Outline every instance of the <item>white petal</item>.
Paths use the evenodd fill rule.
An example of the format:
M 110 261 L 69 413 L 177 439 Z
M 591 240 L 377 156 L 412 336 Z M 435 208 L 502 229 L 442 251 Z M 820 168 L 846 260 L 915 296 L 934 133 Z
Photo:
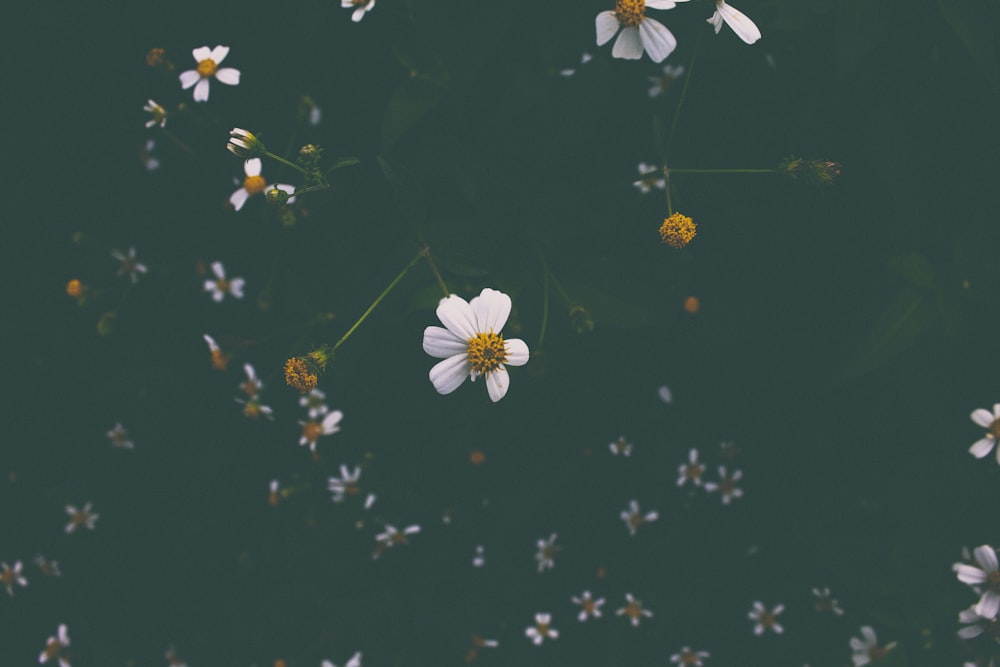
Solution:
M 357 8 L 352 14 L 352 21 L 356 23 L 361 21 L 367 11 L 363 8 Z
M 598 14 L 596 18 L 596 35 L 597 45 L 601 46 L 610 40 L 618 30 L 620 26 L 616 17 L 613 11 L 609 10 Z
M 870 626 L 862 626 L 860 629 L 865 641 L 866 646 L 877 646 L 877 636 L 872 627 Z
M 201 78 L 199 73 L 195 70 L 190 70 L 183 72 L 179 75 L 179 79 L 182 85 L 182 89 L 187 89 L 195 85 Z
M 761 38 L 761 33 L 753 21 L 743 13 L 724 2 L 718 6 L 717 11 L 737 35 L 747 44 L 753 44 Z
M 212 50 L 206 46 L 193 49 L 192 53 L 195 61 L 199 63 L 204 60 L 211 58 L 212 54 Z
M 641 58 L 643 52 L 643 48 L 638 29 L 633 27 L 627 27 L 622 29 L 615 43 L 612 51 L 612 55 L 617 58 L 628 59 L 637 59 Z
M 201 78 L 195 87 L 193 97 L 195 102 L 204 102 L 208 100 L 209 96 L 209 80 L 206 78 Z
M 474 297 L 470 302 L 470 306 L 476 317 L 477 331 L 499 333 L 508 319 L 512 306 L 510 297 L 506 294 L 486 287 L 478 297 Z
M 245 278 L 233 278 L 229 284 L 229 291 L 236 299 L 242 299 L 244 295 Z
M 967 639 L 971 639 L 980 635 L 985 629 L 980 625 L 971 625 L 960 629 L 957 634 L 960 638 Z
M 675 38 L 669 30 L 659 22 L 646 17 L 639 26 L 639 32 L 643 46 L 653 61 L 658 63 L 667 58 L 676 47 L 677 43 Z
M 675 8 L 677 2 L 683 2 L 687 0 L 646 0 L 645 4 L 649 8 L 664 10 Z
M 720 12 L 717 9 L 713 14 L 707 21 L 708 22 L 713 25 L 716 35 L 720 32 L 723 22 Z
M 209 57 L 217 64 L 221 63 L 225 58 L 227 56 L 230 49 L 228 46 L 217 45 L 211 52 Z
M 217 70 L 215 76 L 218 81 L 227 85 L 238 85 L 240 81 L 240 71 L 234 68 L 222 68 Z
M 503 398 L 509 389 L 509 375 L 502 364 L 498 368 L 491 372 L 486 377 L 486 383 L 489 395 L 493 402 L 497 402 Z
M 245 174 L 248 176 L 259 176 L 262 170 L 262 162 L 260 158 L 250 158 L 245 161 L 244 168 Z
M 249 194 L 245 188 L 241 188 L 237 190 L 230 196 L 229 201 L 236 211 L 240 210 L 248 199 Z
M 982 597 L 980 601 L 976 606 L 976 612 L 982 617 L 986 619 L 994 619 L 1000 609 L 1000 597 L 992 591 L 987 591 Z
M 334 410 L 324 417 L 322 424 L 324 434 L 330 434 L 338 432 L 340 429 L 338 424 L 343 419 L 343 413 L 338 410 Z
M 476 317 L 468 302 L 456 295 L 452 294 L 440 301 L 436 311 L 438 317 L 448 330 L 461 339 L 466 340 L 473 337 L 477 334 L 476 325 Z
M 423 341 L 423 350 L 432 357 L 444 359 L 456 355 L 465 354 L 467 351 L 468 342 L 459 339 L 449 331 L 441 327 L 434 326 L 430 326 L 425 329 Z
M 990 411 L 983 409 L 976 409 L 971 414 L 972 421 L 984 428 L 989 428 L 994 420 L 994 416 Z
M 957 577 L 962 583 L 973 585 L 981 583 L 986 580 L 986 574 L 979 568 L 963 563 L 957 563 L 953 566 Z
M 982 570 L 988 573 L 998 570 L 998 560 L 996 552 L 991 545 L 981 545 L 973 551 L 975 559 L 980 566 Z
M 975 442 L 970 448 L 969 451 L 975 458 L 982 458 L 989 454 L 995 443 L 994 439 L 990 437 L 985 437 Z
M 211 264 L 211 269 L 218 279 L 225 279 L 225 273 L 223 263 L 216 261 Z
M 527 363 L 530 357 L 530 353 L 526 344 L 522 339 L 510 339 L 504 341 L 507 354 L 504 364 L 515 366 L 521 366 Z
M 469 368 L 465 354 L 453 356 L 438 363 L 429 371 L 429 377 L 436 390 L 441 394 L 449 394 L 459 387 L 469 375 Z

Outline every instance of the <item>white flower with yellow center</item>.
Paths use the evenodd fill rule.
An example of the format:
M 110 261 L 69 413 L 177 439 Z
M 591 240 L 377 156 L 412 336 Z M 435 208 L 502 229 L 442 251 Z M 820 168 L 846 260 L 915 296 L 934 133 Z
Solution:
M 352 22 L 360 22 L 366 13 L 372 9 L 375 4 L 375 0 L 341 0 L 341 4 L 342 8 L 355 8 L 352 14 Z
M 672 33 L 658 21 L 645 16 L 646 5 L 654 9 L 665 10 L 674 8 L 677 2 L 682 2 L 687 0 L 617 0 L 615 9 L 602 12 L 596 17 L 596 34 L 598 47 L 605 44 L 621 29 L 613 48 L 612 55 L 617 58 L 630 59 L 640 59 L 645 49 L 655 63 L 663 62 L 676 47 L 677 43 Z
M 720 32 L 723 21 L 747 44 L 753 44 L 761 38 L 761 32 L 753 21 L 743 13 L 728 4 L 723 0 L 716 0 L 716 10 L 712 17 L 706 20 L 715 28 L 716 35 Z
M 424 331 L 423 350 L 432 357 L 444 359 L 430 370 L 429 377 L 436 390 L 441 394 L 453 393 L 469 376 L 473 381 L 485 374 L 488 392 L 492 401 L 496 402 L 503 398 L 509 388 L 509 376 L 505 365 L 522 366 L 529 360 L 529 351 L 525 342 L 519 339 L 504 340 L 500 332 L 509 317 L 512 306 L 510 296 L 496 290 L 486 288 L 469 302 L 453 294 L 441 300 L 435 312 L 445 327 L 429 326 Z
M 193 97 L 195 102 L 206 102 L 209 97 L 209 80 L 214 77 L 219 81 L 227 85 L 238 85 L 240 81 L 240 71 L 233 68 L 219 68 L 219 64 L 224 60 L 230 49 L 226 46 L 217 45 L 214 49 L 210 49 L 206 46 L 193 49 L 192 53 L 197 65 L 196 69 L 182 72 L 179 77 L 183 90 L 195 86 Z
M 239 211 L 251 195 L 261 194 L 272 188 L 276 188 L 285 192 L 290 195 L 294 195 L 295 187 L 288 184 L 274 184 L 269 187 L 266 181 L 261 175 L 262 163 L 261 158 L 250 158 L 244 162 L 245 177 L 242 186 L 230 196 L 229 201 L 235 210 Z M 294 203 L 294 197 L 290 197 L 286 203 Z

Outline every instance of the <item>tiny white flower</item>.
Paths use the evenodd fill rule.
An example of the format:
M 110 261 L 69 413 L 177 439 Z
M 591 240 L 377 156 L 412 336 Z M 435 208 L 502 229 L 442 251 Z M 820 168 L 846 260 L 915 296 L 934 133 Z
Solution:
M 217 370 L 225 370 L 229 360 L 229 357 L 221 349 L 214 339 L 209 334 L 204 334 L 203 337 L 210 350 L 212 367 Z
M 300 397 L 299 402 L 300 406 L 308 409 L 308 414 L 309 418 L 314 420 L 330 411 L 325 402 L 326 394 L 318 388 L 314 388 L 306 395 Z
M 375 539 L 377 543 L 375 552 L 372 554 L 372 558 L 377 559 L 387 549 L 399 545 L 408 544 L 407 536 L 419 533 L 422 528 L 418 525 L 411 525 L 401 530 L 390 524 L 386 524 L 384 532 L 376 535 Z
M 191 52 L 197 64 L 196 69 L 182 72 L 179 77 L 183 90 L 194 86 L 194 102 L 206 102 L 209 97 L 209 81 L 213 77 L 222 83 L 228 85 L 238 85 L 240 81 L 240 71 L 233 68 L 219 68 L 218 66 L 228 54 L 229 47 L 220 45 L 211 50 L 207 46 L 196 48 Z
M 617 440 L 609 444 L 609 449 L 613 455 L 618 455 L 620 454 L 625 457 L 630 457 L 633 446 L 624 436 L 620 436 Z
M 718 490 L 720 492 L 723 504 L 729 505 L 733 498 L 741 498 L 744 492 L 736 485 L 742 477 L 742 472 L 735 469 L 731 475 L 728 474 L 725 466 L 719 466 L 718 470 L 720 478 L 718 482 L 706 482 L 703 487 L 709 492 L 714 492 Z
M 725 0 L 716 0 L 716 9 L 712 17 L 706 20 L 714 27 L 716 34 L 720 32 L 723 21 L 747 44 L 753 44 L 761 38 L 761 34 L 755 23 L 742 12 L 727 4 Z
M 486 287 L 469 302 L 453 294 L 440 301 L 436 312 L 444 327 L 430 326 L 424 330 L 423 349 L 429 355 L 443 360 L 431 368 L 429 375 L 432 384 L 440 394 L 448 394 L 454 391 L 469 377 L 473 381 L 485 374 L 488 393 L 494 403 L 505 397 L 509 387 L 509 376 L 505 365 L 522 366 L 529 360 L 529 349 L 522 339 L 503 340 L 501 331 L 509 316 L 512 305 L 509 295 Z
M 166 110 L 152 99 L 148 99 L 147 103 L 144 105 L 143 110 L 149 113 L 152 117 L 144 123 L 146 128 L 150 128 L 158 124 L 162 129 L 164 126 L 167 118 L 167 114 Z
M 982 427 L 987 429 L 987 433 L 970 447 L 969 451 L 975 458 L 983 458 L 991 452 L 1000 437 L 1000 403 L 993 405 L 993 412 L 981 408 L 973 411 L 970 416 L 973 422 Z M 1000 448 L 997 448 L 997 460 L 1000 464 Z
M 677 482 L 677 486 L 683 486 L 686 482 L 690 481 L 696 486 L 702 486 L 702 477 L 706 467 L 698 461 L 698 450 L 693 448 L 689 450 L 688 463 L 679 465 L 679 476 Z
M 153 155 L 153 151 L 155 148 L 155 140 L 151 139 L 148 139 L 139 151 L 139 157 L 147 171 L 154 171 L 158 169 L 160 165 L 159 160 Z
M 317 442 L 319 437 L 336 433 L 340 430 L 339 424 L 343 417 L 343 413 L 338 410 L 334 410 L 326 415 L 320 423 L 314 420 L 306 422 L 299 422 L 303 427 L 303 431 L 299 441 L 299 445 L 308 445 L 311 451 L 315 451 Z
M 126 449 L 134 449 L 134 444 L 129 437 L 127 432 L 120 422 L 115 424 L 113 428 L 106 433 L 106 435 L 109 439 L 112 446 L 117 448 Z
M 535 613 L 535 625 L 527 627 L 524 634 L 536 645 L 541 645 L 546 638 L 556 639 L 559 635 L 559 631 L 551 627 L 551 614 L 542 612 Z
M 238 299 L 242 299 L 244 294 L 243 289 L 245 285 L 245 280 L 239 277 L 230 279 L 226 278 L 225 270 L 223 265 L 220 261 L 216 261 L 211 264 L 211 269 L 216 278 L 213 280 L 209 279 L 204 282 L 204 290 L 212 293 L 213 300 L 217 302 L 221 302 L 227 293 Z
M 654 188 L 661 189 L 665 189 L 666 183 L 664 173 L 658 166 L 642 162 L 638 164 L 637 168 L 641 178 L 632 184 L 643 194 L 648 194 Z
M 613 57 L 627 59 L 640 59 L 645 49 L 655 63 L 662 62 L 676 47 L 676 39 L 668 29 L 657 21 L 645 16 L 646 7 L 663 10 L 674 8 L 677 2 L 682 2 L 687 0 L 616 0 L 616 9 L 602 12 L 596 17 L 596 34 L 598 47 L 605 44 L 621 29 L 612 51 Z
M 127 275 L 133 284 L 137 283 L 138 279 L 138 274 L 147 274 L 148 268 L 142 263 L 137 261 L 136 256 L 136 251 L 134 247 L 130 247 L 127 254 L 121 252 L 115 249 L 111 251 L 111 256 L 120 262 L 120 266 L 117 275 Z
M 273 410 L 270 406 L 262 404 L 260 397 L 255 395 L 245 400 L 239 398 L 233 399 L 239 404 L 243 406 L 242 412 L 247 419 L 255 420 L 262 416 L 269 420 L 274 421 Z
M 979 567 L 963 563 L 957 563 L 952 566 L 959 580 L 973 587 L 984 585 L 985 590 L 975 608 L 977 614 L 984 618 L 995 618 L 1000 610 L 1000 571 L 998 571 L 998 559 L 995 549 L 989 545 L 981 545 L 974 550 L 974 556 Z
M 9 596 L 14 596 L 13 586 L 16 584 L 21 587 L 25 587 L 29 584 L 22 571 L 23 567 L 21 561 L 16 561 L 12 569 L 6 562 L 0 562 L 0 585 L 4 586 Z
M 77 509 L 74 505 L 66 505 L 65 510 L 70 517 L 70 521 L 65 525 L 65 533 L 73 533 L 78 527 L 83 526 L 91 530 L 94 529 L 99 515 L 92 512 L 92 503 L 88 502 L 81 509 Z
M 352 472 L 346 465 L 341 464 L 340 467 L 341 478 L 331 477 L 328 480 L 328 489 L 332 494 L 332 501 L 336 503 L 342 502 L 347 495 L 359 495 L 362 491 L 358 481 L 361 474 L 361 467 L 356 465 Z M 364 508 L 367 510 L 372 506 L 376 499 L 375 494 L 368 494 L 364 503 Z
M 849 643 L 853 652 L 852 657 L 852 661 L 855 667 L 862 667 L 871 663 L 883 657 L 889 651 L 896 646 L 896 642 L 892 642 L 884 646 L 879 646 L 876 634 L 871 626 L 864 626 L 860 628 L 863 639 L 852 637 Z
M 784 604 L 779 604 L 769 610 L 759 601 L 753 602 L 753 609 L 749 612 L 748 616 L 755 624 L 753 631 L 755 635 L 762 635 L 766 630 L 770 630 L 777 634 L 783 634 L 783 626 L 777 621 L 777 617 L 784 611 Z
M 658 388 L 657 393 L 662 402 L 669 405 L 673 402 L 673 397 L 671 389 L 667 385 L 663 385 Z
M 68 635 L 66 624 L 59 624 L 56 636 L 49 637 L 43 650 L 39 656 L 39 663 L 44 664 L 56 659 L 61 667 L 71 667 L 68 657 L 66 657 L 64 650 L 70 646 L 70 639 Z
M 36 565 L 43 576 L 53 576 L 58 577 L 62 575 L 58 562 L 54 560 L 46 559 L 43 555 L 39 554 L 34 560 L 35 565 Z
M 541 573 L 546 569 L 550 569 L 554 568 L 554 555 L 561 549 L 555 544 L 557 537 L 557 533 L 552 533 L 548 539 L 539 539 L 537 542 L 537 551 L 534 558 L 538 561 L 538 572 Z
M 352 14 L 352 21 L 357 23 L 361 21 L 366 13 L 372 10 L 375 4 L 375 0 L 341 0 L 341 4 L 342 8 L 355 8 Z
M 631 593 L 626 593 L 626 606 L 616 610 L 616 615 L 623 616 L 628 616 L 632 625 L 637 627 L 640 623 L 642 617 L 653 617 L 653 612 L 644 608 L 641 601 L 634 598 Z
M 590 618 L 602 618 L 601 608 L 605 603 L 605 598 L 594 599 L 589 591 L 583 591 L 580 597 L 573 596 L 570 600 L 581 608 L 577 617 L 579 622 L 583 622 Z
M 651 76 L 647 78 L 651 83 L 647 93 L 651 99 L 665 94 L 672 86 L 674 81 L 683 75 L 685 70 L 684 66 L 665 65 L 662 70 L 662 74 L 658 76 Z
M 839 605 L 837 600 L 832 598 L 830 590 L 827 586 L 823 588 L 813 588 L 812 591 L 816 597 L 815 606 L 816 611 L 821 613 L 830 612 L 838 616 L 844 615 L 844 610 Z
M 681 667 L 703 667 L 703 659 L 711 657 L 709 653 L 705 651 L 693 651 L 685 645 L 680 652 L 671 656 L 670 660 Z
M 236 211 L 240 211 L 249 197 L 253 195 L 264 193 L 268 190 L 276 188 L 290 195 L 294 195 L 295 189 L 294 185 L 278 183 L 269 185 L 261 175 L 262 167 L 261 159 L 256 157 L 245 160 L 244 164 L 245 178 L 241 187 L 234 191 L 228 200 Z M 286 203 L 294 203 L 294 196 L 290 196 Z
M 640 509 L 638 501 L 631 500 L 629 504 L 629 508 L 620 514 L 621 519 L 625 522 L 631 536 L 635 535 L 639 527 L 644 523 L 654 521 L 658 519 L 658 512 L 652 511 L 643 514 Z
M 472 561 L 473 566 L 479 568 L 483 567 L 486 563 L 485 554 L 485 550 L 483 545 L 476 545 L 475 550 L 475 554 Z

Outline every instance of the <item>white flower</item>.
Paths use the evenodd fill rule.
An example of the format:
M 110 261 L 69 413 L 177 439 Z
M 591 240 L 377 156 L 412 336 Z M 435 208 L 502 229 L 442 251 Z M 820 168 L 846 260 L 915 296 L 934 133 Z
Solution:
M 761 635 L 765 630 L 769 629 L 778 634 L 783 633 L 783 628 L 777 621 L 777 616 L 783 612 L 784 608 L 783 604 L 776 605 L 773 609 L 769 610 L 759 601 L 753 602 L 753 609 L 749 612 L 748 617 L 756 623 L 753 630 L 755 635 Z
M 152 99 L 148 99 L 147 103 L 144 105 L 143 110 L 151 114 L 151 118 L 145 122 L 145 128 L 150 128 L 158 124 L 162 129 L 164 126 L 167 118 L 167 114 L 166 110 Z
M 845 613 L 839 605 L 837 600 L 831 597 L 830 588 L 826 587 L 822 589 L 816 587 L 811 590 L 816 597 L 815 606 L 816 611 L 821 613 L 826 612 L 831 612 L 839 617 Z
M 60 667 L 71 667 L 70 663 L 67 657 L 63 655 L 64 649 L 70 647 L 70 640 L 68 636 L 67 627 L 65 624 L 59 624 L 56 636 L 49 637 L 43 650 L 39 656 L 39 663 L 47 663 L 54 659 L 58 661 Z
M 134 444 L 130 439 L 126 430 L 119 421 L 111 430 L 106 433 L 113 447 L 125 449 L 134 449 Z
M 974 556 L 979 567 L 962 563 L 957 563 L 952 566 L 959 580 L 971 586 L 986 584 L 986 589 L 975 608 L 977 614 L 984 618 L 990 619 L 996 617 L 1000 608 L 1000 595 L 998 591 L 1000 587 L 1000 571 L 998 571 L 998 559 L 995 549 L 989 545 L 981 545 L 974 550 Z
M 111 251 L 111 256 L 120 262 L 120 267 L 116 275 L 128 275 L 130 280 L 133 284 L 137 283 L 139 273 L 144 274 L 148 272 L 148 268 L 143 263 L 136 261 L 136 251 L 134 247 L 130 247 L 127 255 L 115 249 Z
M 92 503 L 88 502 L 81 509 L 77 509 L 74 505 L 67 505 L 65 508 L 66 513 L 70 516 L 70 521 L 65 525 L 65 533 L 73 533 L 77 527 L 84 526 L 91 530 L 95 528 L 96 521 L 100 516 L 92 512 Z
M 600 608 L 605 602 L 605 598 L 594 599 L 590 591 L 583 591 L 580 597 L 573 596 L 571 599 L 573 603 L 579 606 L 580 610 L 577 617 L 579 622 L 585 622 L 589 617 L 600 618 L 602 615 Z
M 155 147 L 155 141 L 149 138 L 139 152 L 139 157 L 145 167 L 149 171 L 154 171 L 159 168 L 160 164 L 159 160 L 152 154 Z
M 559 635 L 559 631 L 551 627 L 551 614 L 540 612 L 535 614 L 535 625 L 527 627 L 524 634 L 536 645 L 541 645 L 545 638 L 557 639 Z
M 221 262 L 217 261 L 211 264 L 211 270 L 216 275 L 216 280 L 206 280 L 204 283 L 204 290 L 212 293 L 213 300 L 217 302 L 221 302 L 227 293 L 238 299 L 242 299 L 245 280 L 241 278 L 226 279 L 225 269 Z
M 652 511 L 642 515 L 638 502 L 634 500 L 630 500 L 629 509 L 622 512 L 620 516 L 625 523 L 629 531 L 631 536 L 635 535 L 639 526 L 647 522 L 658 520 L 658 512 Z
M 853 637 L 850 640 L 850 646 L 853 652 L 852 659 L 854 667 L 861 667 L 881 658 L 890 650 L 896 646 L 896 642 L 892 642 L 884 646 L 879 646 L 876 634 L 871 626 L 864 626 L 860 628 L 864 640 Z
M 705 651 L 693 651 L 685 645 L 680 652 L 671 656 L 670 660 L 675 663 L 683 667 L 703 667 L 702 659 L 710 657 L 709 653 Z
M 698 462 L 698 450 L 693 448 L 689 452 L 688 463 L 680 465 L 679 469 L 677 485 L 682 486 L 689 480 L 696 486 L 702 486 L 702 476 L 705 470 L 705 466 Z
M 560 547 L 556 546 L 555 542 L 557 538 L 557 533 L 552 533 L 548 539 L 539 539 L 537 542 L 537 551 L 534 558 L 538 561 L 538 572 L 541 573 L 546 569 L 552 569 L 554 566 L 554 557 L 556 552 L 560 550 Z
M 453 393 L 468 377 L 474 380 L 485 374 L 487 390 L 492 401 L 496 402 L 503 398 L 509 388 L 509 376 L 505 365 L 522 366 L 529 360 L 529 351 L 525 342 L 519 339 L 504 340 L 501 331 L 509 316 L 512 306 L 510 296 L 492 289 L 486 288 L 469 302 L 453 294 L 440 301 L 436 313 L 445 327 L 429 326 L 424 330 L 423 349 L 430 356 L 443 359 L 430 370 L 429 377 L 436 390 L 441 394 Z
M 983 409 L 976 409 L 971 414 L 972 421 L 978 425 L 988 430 L 985 436 L 973 444 L 968 451 L 977 458 L 983 458 L 992 451 L 1000 435 L 1000 403 L 993 405 L 993 412 Z M 997 448 L 997 460 L 1000 464 L 1000 448 Z
M 360 22 L 366 13 L 373 8 L 375 4 L 375 0 L 341 0 L 341 4 L 342 8 L 346 8 L 357 7 L 352 14 L 352 22 Z
M 639 626 L 642 616 L 649 617 L 653 617 L 653 612 L 643 608 L 642 602 L 634 598 L 631 593 L 626 593 L 626 606 L 615 611 L 618 616 L 627 615 L 630 621 L 633 626 Z
M 992 636 L 996 636 L 998 630 L 1000 630 L 1000 626 L 996 618 L 988 619 L 981 617 L 976 611 L 976 605 L 973 605 L 968 608 L 963 610 L 959 613 L 959 622 L 966 625 L 959 629 L 957 633 L 960 638 L 967 639 L 972 639 L 980 635 L 985 631 L 989 631 Z
M 309 418 L 314 420 L 318 417 L 326 414 L 330 410 L 325 403 L 325 393 L 318 388 L 314 388 L 306 395 L 300 397 L 299 402 L 300 406 L 307 408 Z
M 269 420 L 273 420 L 273 409 L 269 406 L 262 404 L 259 396 L 255 395 L 245 400 L 238 398 L 234 399 L 238 404 L 243 405 L 243 415 L 249 419 L 256 420 L 262 415 Z
M 328 480 L 328 489 L 332 494 L 332 501 L 336 503 L 342 502 L 346 495 L 359 495 L 362 489 L 358 483 L 361 473 L 361 467 L 356 465 L 353 471 L 349 470 L 346 465 L 341 464 L 340 468 L 341 478 L 331 477 Z M 367 510 L 372 506 L 376 499 L 375 494 L 368 494 L 364 503 L 364 508 Z
M 609 449 L 613 455 L 618 455 L 620 454 L 625 457 L 630 457 L 633 446 L 624 436 L 620 436 L 617 440 L 609 444 Z
M 475 548 L 475 554 L 472 560 L 473 566 L 479 568 L 483 567 L 486 563 L 485 554 L 485 550 L 483 545 L 477 545 Z
M 49 560 L 40 554 L 34 559 L 35 566 L 36 565 L 43 576 L 61 576 L 61 571 L 58 562 L 54 560 Z
M 666 183 L 664 173 L 658 166 L 642 162 L 637 165 L 637 168 L 641 177 L 632 184 L 643 194 L 648 194 L 654 188 L 661 189 L 665 189 Z
M 613 48 L 612 55 L 617 58 L 632 59 L 640 59 L 645 48 L 654 62 L 662 62 L 675 48 L 677 43 L 672 33 L 658 21 L 645 17 L 646 4 L 651 8 L 663 10 L 670 9 L 683 0 L 616 0 L 616 9 L 602 12 L 596 17 L 596 34 L 598 47 L 605 44 L 622 28 Z
M 685 70 L 684 66 L 665 65 L 660 76 L 651 76 L 647 78 L 651 83 L 647 93 L 651 99 L 665 94 L 671 87 L 674 81 L 682 76 Z M 671 402 L 667 399 L 665 402 Z
M 209 334 L 204 334 L 203 337 L 209 348 L 211 356 L 211 364 L 214 369 L 219 370 L 225 370 L 229 360 L 229 356 L 224 353 L 213 338 Z
M 6 588 L 8 595 L 13 596 L 13 585 L 16 584 L 22 587 L 27 586 L 28 582 L 22 573 L 23 566 L 21 561 L 16 561 L 12 569 L 6 562 L 0 563 L 0 584 Z
M 294 203 L 295 186 L 288 184 L 276 184 L 268 185 L 265 179 L 260 175 L 262 170 L 262 163 L 260 158 L 251 158 L 246 160 L 244 164 L 245 178 L 241 187 L 232 193 L 228 201 L 236 211 L 240 210 L 251 195 L 260 194 L 274 188 L 281 190 L 291 196 L 286 203 Z
M 716 34 L 720 32 L 723 20 L 746 44 L 753 44 L 761 38 L 761 33 L 753 21 L 740 11 L 727 4 L 725 0 L 716 0 L 716 10 L 711 18 L 706 20 L 714 26 Z
M 385 532 L 376 535 L 375 539 L 377 543 L 376 549 L 372 555 L 372 559 L 377 559 L 386 549 L 391 548 L 397 545 L 408 544 L 407 536 L 419 533 L 422 528 L 418 525 L 411 525 L 401 530 L 390 524 L 385 524 Z
M 324 435 L 334 434 L 340 430 L 339 423 L 343 417 L 343 413 L 338 410 L 334 410 L 326 415 L 321 423 L 313 420 L 306 422 L 299 422 L 303 427 L 303 431 L 299 441 L 300 445 L 309 445 L 310 451 L 315 451 L 318 438 Z
M 720 491 L 723 504 L 729 505 L 732 499 L 742 497 L 743 493 L 742 489 L 737 487 L 737 483 L 742 477 L 742 471 L 736 470 L 729 476 L 725 466 L 719 466 L 718 470 L 720 478 L 718 482 L 708 482 L 704 484 L 704 488 L 709 492 Z
M 197 69 L 182 72 L 179 77 L 183 90 L 195 86 L 193 98 L 197 102 L 206 102 L 209 97 L 209 81 L 213 76 L 219 81 L 227 85 L 237 85 L 240 81 L 240 71 L 233 68 L 219 68 L 218 66 L 225 58 L 229 51 L 229 47 L 220 45 L 211 50 L 207 46 L 195 48 L 192 53 L 197 63 Z
M 358 651 L 345 663 L 344 667 L 361 667 L 362 663 L 361 661 L 362 653 Z M 328 660 L 323 660 L 320 667 L 336 667 L 335 664 Z

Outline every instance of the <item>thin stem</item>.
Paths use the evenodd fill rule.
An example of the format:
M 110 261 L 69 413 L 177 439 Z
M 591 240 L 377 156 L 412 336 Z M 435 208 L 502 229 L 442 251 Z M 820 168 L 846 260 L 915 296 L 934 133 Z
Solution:
M 543 258 L 542 260 L 543 270 L 543 310 L 539 336 L 536 349 L 541 349 L 544 341 L 549 313 L 549 280 L 550 276 L 548 268 Z
M 429 246 L 425 243 L 424 244 L 421 252 L 426 259 L 431 270 L 434 275 L 437 282 L 441 288 L 445 298 L 447 298 L 451 294 L 438 270 L 430 252 Z
M 693 69 L 702 41 L 704 31 L 701 31 L 694 48 L 689 62 L 686 76 L 678 102 L 674 112 L 670 127 L 666 144 L 664 148 L 664 155 L 663 164 L 668 164 L 667 158 L 669 154 L 673 139 L 681 113 L 690 81 L 693 75 Z
M 265 155 L 287 166 L 291 167 L 295 169 L 304 175 L 308 175 L 307 174 L 306 170 L 300 166 L 284 158 L 269 151 L 265 151 Z
M 745 168 L 721 169 L 677 168 L 669 168 L 669 174 L 741 174 L 764 173 L 775 173 L 777 170 L 773 168 Z

